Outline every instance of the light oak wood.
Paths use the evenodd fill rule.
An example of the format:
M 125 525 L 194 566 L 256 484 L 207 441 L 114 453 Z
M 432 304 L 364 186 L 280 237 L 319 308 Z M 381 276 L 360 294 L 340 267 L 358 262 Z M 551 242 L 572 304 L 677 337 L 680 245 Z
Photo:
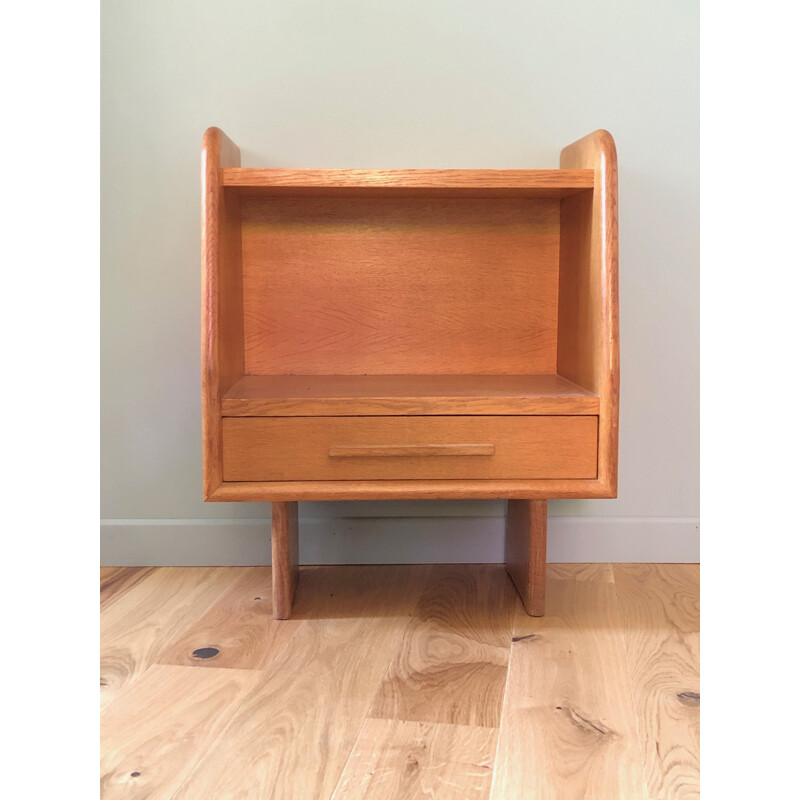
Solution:
M 129 589 L 105 610 L 101 618 L 100 681 L 101 706 L 107 705 L 126 687 L 140 677 L 150 665 L 156 661 L 165 641 L 203 615 L 218 597 L 220 591 L 237 573 L 229 568 L 182 568 L 160 568 Z
M 607 486 L 597 480 L 580 479 L 572 480 L 477 480 L 429 479 L 422 481 L 418 480 L 280 481 L 257 481 L 247 482 L 225 481 L 209 499 L 213 501 L 235 501 L 254 502 L 298 500 L 304 501 L 345 500 L 438 499 L 530 499 L 606 497 Z
M 364 724 L 331 800 L 477 800 L 488 800 L 496 745 L 497 730 L 490 728 L 367 718 Z
M 290 502 L 303 499 L 612 497 L 616 494 L 618 379 L 616 153 L 610 133 L 599 130 L 563 149 L 560 170 L 242 170 L 236 148 L 217 128 L 208 130 L 204 144 L 204 497 L 216 501 Z M 317 479 L 310 475 L 222 481 L 221 417 L 502 415 L 598 416 L 597 469 L 590 477 L 479 477 L 454 474 Z M 469 438 L 447 444 L 487 443 Z
M 270 620 L 246 598 L 265 585 L 266 568 L 156 568 L 135 582 L 136 569 L 104 569 L 102 577 L 128 585 L 101 609 L 101 631 L 116 638 L 128 622 L 134 645 L 147 629 L 150 646 L 129 651 L 142 666 L 140 676 L 122 687 L 100 717 L 103 797 L 286 798 L 296 800 L 356 797 L 485 797 L 492 777 L 494 800 L 525 798 L 593 798 L 599 800 L 697 797 L 697 604 L 699 571 L 696 565 L 548 564 L 548 617 L 530 619 L 522 610 L 501 565 L 334 567 L 303 568 L 309 574 L 296 600 L 292 621 L 273 624 L 293 631 L 267 664 L 253 656 Z M 205 642 L 222 642 L 221 659 L 236 650 L 236 669 L 232 661 L 194 660 L 190 666 L 153 665 L 185 641 L 190 646 L 193 631 Z M 373 702 L 384 700 L 385 681 L 398 679 L 397 664 L 416 664 L 388 695 L 400 699 L 388 716 L 370 717 Z M 508 664 L 500 718 L 492 670 Z M 399 720 L 393 709 L 426 712 L 430 719 Z M 452 716 L 495 722 L 492 726 L 442 722 Z M 100 650 L 110 650 L 104 634 Z M 195 601 L 206 609 L 193 614 Z
M 509 500 L 506 523 L 505 556 L 506 568 L 516 587 L 526 611 L 530 616 L 542 616 L 545 612 L 546 553 L 547 537 L 547 500 Z
M 515 603 L 514 592 L 500 565 L 432 566 L 429 579 L 370 712 L 373 717 L 491 727 L 499 726 Z
M 222 402 L 222 416 L 366 416 L 389 415 L 498 415 L 502 414 L 545 415 L 598 415 L 599 397 L 556 374 L 534 375 L 246 375 L 228 391 Z
M 592 168 L 595 172 L 595 189 L 565 198 L 561 204 L 561 243 L 559 279 L 558 374 L 600 395 L 598 481 L 606 487 L 606 497 L 616 497 L 617 483 L 619 390 L 618 228 L 617 183 L 617 158 L 614 140 L 607 131 L 598 130 L 562 150 L 560 167 L 572 169 Z
M 427 565 L 344 565 L 332 566 L 302 567 L 302 571 L 310 573 L 307 587 L 296 598 L 293 610 L 293 620 L 309 620 L 314 621 L 374 618 L 385 618 L 389 626 L 400 620 L 400 633 L 408 622 L 408 618 L 428 581 L 431 567 Z M 382 584 L 385 588 L 385 595 L 380 594 Z
M 412 457 L 482 456 L 490 456 L 495 455 L 495 447 L 491 444 L 429 444 L 425 445 L 373 445 L 351 446 L 334 446 L 329 448 L 328 453 L 329 457 L 336 458 Z
M 232 796 L 294 800 L 330 797 L 345 765 L 373 697 L 395 649 L 419 592 L 426 568 L 396 567 L 342 567 L 335 570 L 322 569 L 298 596 L 297 615 L 304 621 L 277 659 L 273 662 L 197 769 L 174 796 L 175 800 L 191 800 Z
M 617 488 L 619 376 L 617 170 L 615 143 L 608 131 L 598 130 L 563 149 L 560 170 L 297 170 L 241 169 L 238 148 L 215 127 L 203 139 L 203 340 L 204 498 L 219 501 L 270 501 L 279 505 L 275 583 L 275 615 L 289 615 L 296 576 L 297 530 L 279 508 L 302 499 L 507 497 L 511 502 L 508 567 L 531 614 L 543 614 L 546 516 L 538 502 L 557 497 L 616 497 Z
M 561 564 L 551 563 L 546 566 L 547 578 L 552 580 L 595 581 L 610 583 L 614 583 L 614 575 L 612 565 L 601 563 L 565 563 Z
M 497 374 L 556 373 L 559 235 L 559 200 L 467 199 L 458 200 L 325 198 L 265 200 L 241 200 L 244 309 L 245 367 L 246 374 Z
M 223 474 L 226 481 L 259 481 L 299 479 L 336 480 L 499 478 L 595 478 L 597 473 L 597 418 L 584 416 L 493 417 L 461 416 L 409 417 L 306 417 L 224 418 L 223 423 Z M 346 458 L 331 457 L 330 448 L 388 446 L 399 448 L 455 444 L 488 444 L 495 448 L 494 455 L 411 456 Z
M 397 196 L 410 197 L 559 197 L 594 187 L 595 176 L 592 169 L 526 170 L 370 170 L 348 169 L 305 170 L 246 168 L 226 168 L 221 172 L 224 186 L 257 188 L 252 196 L 319 196 L 328 193 L 343 197 L 343 190 L 352 190 L 353 195 L 363 197 Z
M 298 579 L 299 534 L 298 529 L 298 502 L 272 502 L 272 576 L 273 612 L 275 619 L 284 620 L 289 619 Z
M 647 799 L 635 714 L 632 703 L 623 636 L 614 585 L 604 580 L 548 580 L 548 616 L 540 618 L 530 617 L 518 606 L 491 795 L 494 800 L 514 798 L 601 798 L 635 800 Z
M 201 260 L 202 332 L 201 337 L 204 498 L 209 499 L 221 482 L 221 397 L 244 372 L 243 313 L 241 268 L 241 228 L 238 197 L 224 192 L 221 182 L 221 168 L 239 166 L 240 160 L 239 149 L 219 128 L 209 128 L 204 135 L 202 154 L 202 205 Z
M 187 627 L 157 658 L 157 663 L 206 668 L 263 669 L 276 658 L 300 623 L 296 621 L 277 621 L 273 615 L 271 567 L 249 567 L 240 569 L 241 576 L 204 614 Z
M 229 669 L 197 670 L 173 666 L 153 665 L 140 679 L 105 710 L 100 720 L 102 757 L 100 767 L 101 778 L 100 787 L 103 800 L 145 798 L 171 798 L 214 742 L 259 678 L 258 672 Z
M 141 582 L 154 570 L 150 567 L 109 567 L 101 568 L 100 599 L 101 609 L 121 596 L 129 589 Z
M 614 565 L 614 577 L 619 601 L 635 708 L 644 752 L 645 774 L 650 797 L 683 800 L 700 797 L 699 753 L 700 741 L 699 617 L 699 566 L 678 564 L 636 565 Z

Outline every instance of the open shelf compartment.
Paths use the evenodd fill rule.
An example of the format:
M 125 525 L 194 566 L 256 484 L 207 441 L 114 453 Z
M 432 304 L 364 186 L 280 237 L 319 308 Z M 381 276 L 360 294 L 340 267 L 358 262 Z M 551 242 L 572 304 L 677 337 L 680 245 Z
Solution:
M 208 499 L 332 498 L 425 496 L 588 497 L 615 496 L 618 386 L 616 220 L 616 160 L 612 138 L 598 131 L 562 150 L 560 170 L 309 170 L 240 168 L 238 149 L 216 128 L 206 132 L 204 186 L 203 364 L 205 495 Z M 495 436 L 495 455 L 458 454 L 421 461 L 413 454 L 398 462 L 394 448 L 485 448 Z M 337 460 L 340 447 L 371 448 L 370 436 L 384 461 Z M 300 455 L 302 431 L 313 438 L 313 455 Z M 393 487 L 347 484 L 351 480 L 384 481 L 399 480 Z M 436 479 L 436 490 L 420 481 Z
M 226 393 L 222 401 L 222 416 L 312 416 L 449 415 L 596 415 L 600 412 L 598 396 L 557 375 L 260 375 L 244 376 Z

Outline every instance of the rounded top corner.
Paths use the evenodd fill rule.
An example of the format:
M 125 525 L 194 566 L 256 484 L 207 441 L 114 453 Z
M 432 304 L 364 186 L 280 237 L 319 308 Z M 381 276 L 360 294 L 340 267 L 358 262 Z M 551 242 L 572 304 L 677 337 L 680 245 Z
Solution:
M 595 131 L 592 135 L 597 137 L 601 141 L 605 144 L 614 148 L 616 148 L 615 140 L 611 132 L 604 128 L 600 128 Z
M 570 167 L 599 168 L 603 163 L 614 169 L 617 161 L 617 152 L 615 140 L 612 134 L 606 129 L 600 128 L 571 143 L 561 151 L 561 168 Z
M 204 148 L 210 145 L 219 143 L 224 135 L 223 131 L 218 126 L 210 126 L 204 131 L 202 140 Z

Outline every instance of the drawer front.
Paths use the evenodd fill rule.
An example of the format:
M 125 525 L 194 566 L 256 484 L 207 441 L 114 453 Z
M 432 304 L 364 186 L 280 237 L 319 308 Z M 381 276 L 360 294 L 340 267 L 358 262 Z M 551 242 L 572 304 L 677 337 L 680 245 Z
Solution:
M 598 417 L 592 416 L 418 416 L 414 417 L 314 417 L 224 418 L 222 422 L 223 438 L 223 481 L 447 479 L 592 479 L 597 477 L 597 451 Z

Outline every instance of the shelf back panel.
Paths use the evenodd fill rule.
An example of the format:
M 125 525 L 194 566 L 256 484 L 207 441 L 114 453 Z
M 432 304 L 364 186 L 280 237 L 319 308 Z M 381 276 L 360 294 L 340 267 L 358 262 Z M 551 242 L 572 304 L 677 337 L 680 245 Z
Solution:
M 246 374 L 515 374 L 556 373 L 560 205 L 558 199 L 357 198 L 347 197 L 241 197 L 245 367 Z

